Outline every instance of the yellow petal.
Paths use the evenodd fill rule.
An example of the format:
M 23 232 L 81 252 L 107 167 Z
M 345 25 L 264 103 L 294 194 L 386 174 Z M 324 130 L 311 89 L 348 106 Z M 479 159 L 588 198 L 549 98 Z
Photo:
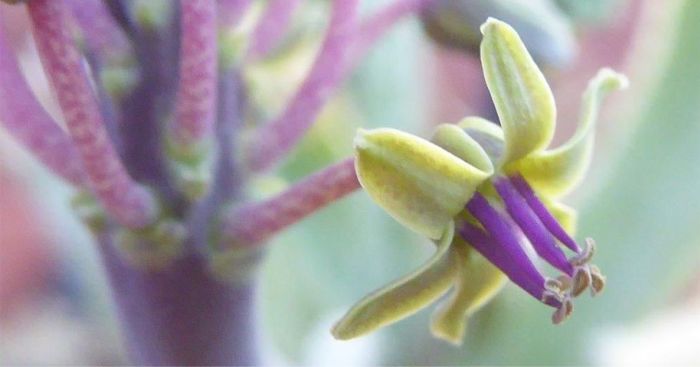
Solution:
M 501 162 L 501 166 L 520 159 L 531 153 L 545 148 L 551 140 L 555 128 L 556 110 L 553 95 L 543 75 L 528 52 L 519 36 L 510 25 L 490 17 L 482 26 L 483 39 L 481 45 L 481 58 L 485 79 L 496 109 L 505 137 L 505 149 Z
M 438 244 L 437 251 L 423 266 L 414 272 L 369 295 L 352 307 L 342 319 L 332 329 L 333 336 L 338 339 L 345 340 L 358 337 L 395 322 L 417 312 L 444 294 L 454 282 L 455 275 L 458 271 L 457 258 L 451 251 L 451 244 L 454 233 L 454 223 L 451 221 Z
M 595 124 L 602 99 L 609 92 L 626 87 L 628 81 L 624 76 L 609 69 L 602 69 L 590 82 L 583 97 L 581 117 L 576 133 L 565 143 L 556 149 L 538 152 L 509 166 L 508 171 L 518 171 L 523 175 L 533 188 L 537 192 L 547 196 L 557 197 L 566 194 L 578 184 L 584 175 L 590 163 L 593 148 Z
M 460 239 L 456 239 L 452 250 L 460 255 L 460 270 L 457 276 L 456 287 L 450 298 L 443 303 L 433 314 L 430 327 L 433 336 L 460 346 L 464 338 L 468 318 L 496 295 L 507 281 L 507 277 L 498 269 Z
M 488 154 L 484 150 L 479 143 L 466 133 L 463 128 L 453 124 L 440 124 L 434 131 L 431 141 L 442 148 L 489 175 L 493 174 L 494 168 Z
M 403 225 L 432 239 L 437 239 L 443 234 L 447 225 L 463 208 L 481 182 L 488 178 L 490 174 L 475 167 L 427 140 L 393 129 L 376 129 L 367 131 L 361 129 L 355 138 L 356 160 L 356 170 L 360 183 L 373 200 Z

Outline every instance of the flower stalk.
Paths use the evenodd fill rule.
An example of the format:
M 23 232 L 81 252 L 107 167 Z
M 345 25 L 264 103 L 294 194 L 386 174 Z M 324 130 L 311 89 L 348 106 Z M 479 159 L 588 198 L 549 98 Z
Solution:
M 124 226 L 135 228 L 142 228 L 152 223 L 159 212 L 154 196 L 131 178 L 124 167 L 107 135 L 104 122 L 94 94 L 83 66 L 80 55 L 69 34 L 69 15 L 67 5 L 62 1 L 33 0 L 27 4 L 37 45 L 44 69 L 52 85 L 65 119 L 69 134 L 76 147 L 92 189 L 100 200 L 105 210 Z

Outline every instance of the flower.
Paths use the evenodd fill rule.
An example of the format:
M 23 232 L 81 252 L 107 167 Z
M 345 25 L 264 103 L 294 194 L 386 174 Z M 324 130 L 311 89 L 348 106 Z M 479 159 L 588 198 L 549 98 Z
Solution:
M 573 299 L 589 288 L 594 296 L 604 288 L 605 280 L 599 269 L 590 263 L 595 247 L 593 239 L 586 239 L 582 247 L 571 236 L 575 228 L 575 211 L 557 201 L 580 181 L 589 165 L 592 152 L 595 120 L 602 97 L 609 92 L 626 86 L 627 78 L 609 69 L 602 69 L 590 82 L 583 96 L 581 120 L 575 134 L 565 144 L 553 149 L 544 149 L 550 144 L 555 126 L 556 110 L 551 90 L 514 29 L 500 21 L 490 18 L 482 26 L 481 58 L 486 81 L 500 120 L 500 126 L 479 117 L 467 117 L 456 125 L 445 124 L 438 126 L 430 141 L 393 129 L 360 130 L 355 140 L 357 175 L 363 187 L 373 200 L 406 227 L 435 241 L 438 250 L 421 268 L 366 297 L 353 307 L 333 328 L 332 333 L 338 339 L 354 338 L 404 318 L 427 306 L 453 288 L 452 296 L 443 303 L 433 315 L 431 330 L 435 336 L 457 344 L 462 341 L 467 317 L 491 299 L 508 279 L 539 301 L 555 309 L 551 320 L 556 324 L 569 317 L 573 309 Z M 532 259 L 541 258 L 560 273 L 555 277 L 545 276 Z M 574 253 L 568 258 L 561 245 Z

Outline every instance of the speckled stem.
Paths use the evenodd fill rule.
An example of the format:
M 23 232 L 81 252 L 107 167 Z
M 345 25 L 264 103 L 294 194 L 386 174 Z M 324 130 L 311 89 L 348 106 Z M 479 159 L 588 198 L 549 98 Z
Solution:
M 224 217 L 223 224 L 224 237 L 228 242 L 246 245 L 253 245 L 260 244 L 264 239 L 297 222 L 312 213 L 356 190 L 360 187 L 355 171 L 353 158 L 348 158 L 310 176 L 295 184 L 283 192 L 265 201 L 250 204 L 235 208 Z
M 105 209 L 117 221 L 126 227 L 139 228 L 151 224 L 157 214 L 156 202 L 150 193 L 131 179 L 108 138 L 98 104 L 83 66 L 81 56 L 70 37 L 69 10 L 63 1 L 43 0 L 33 0 L 27 4 L 33 29 L 34 37 L 44 69 L 52 85 L 65 119 L 69 134 L 75 145 L 80 156 L 91 187 Z
M 258 346 L 257 315 L 255 308 L 256 288 L 254 283 L 228 285 L 215 280 L 208 273 L 206 261 L 196 253 L 187 254 L 162 271 L 141 271 L 124 262 L 115 249 L 111 232 L 99 236 L 103 261 L 106 268 L 117 308 L 131 363 L 138 365 L 254 365 L 260 363 Z M 190 243 L 187 248 L 202 247 Z
M 264 12 L 254 30 L 252 35 L 251 48 L 249 51 L 249 57 L 258 57 L 263 56 L 275 48 L 281 40 L 289 26 L 293 13 L 301 3 L 301 0 L 270 0 L 267 5 Z
M 186 151 L 190 151 L 208 142 L 212 133 L 217 97 L 217 13 L 216 2 L 209 0 L 181 0 L 181 34 L 179 80 L 176 102 L 176 110 L 174 123 L 170 131 L 175 145 Z
M 26 82 L 19 69 L 15 58 L 2 30 L 0 29 L 0 72 L 0 123 L 7 132 L 20 142 L 44 164 L 56 174 L 75 185 L 81 186 L 87 182 L 80 158 L 73 144 L 65 133 L 47 113 L 36 99 Z
M 342 78 L 346 60 L 356 27 L 356 13 L 358 0 L 334 0 L 332 4 L 330 23 L 324 41 L 308 75 L 301 86 L 279 116 L 265 125 L 255 132 L 248 146 L 247 157 L 249 167 L 255 171 L 262 171 L 271 167 L 288 153 L 299 141 L 312 125 L 322 108 L 332 95 Z

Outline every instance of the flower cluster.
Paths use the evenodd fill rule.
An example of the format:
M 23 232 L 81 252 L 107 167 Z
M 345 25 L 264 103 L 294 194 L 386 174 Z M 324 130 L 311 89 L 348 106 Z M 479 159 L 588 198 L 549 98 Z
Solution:
M 456 343 L 461 343 L 466 325 L 466 318 L 495 295 L 507 278 L 543 304 L 555 308 L 551 319 L 555 324 L 564 321 L 573 312 L 573 299 L 589 289 L 594 296 L 604 288 L 605 280 L 599 268 L 590 263 L 595 250 L 594 240 L 587 238 L 582 246 L 573 239 L 576 212 L 557 201 L 580 181 L 589 164 L 593 145 L 595 121 L 601 100 L 606 93 L 627 86 L 626 77 L 604 68 L 591 80 L 583 97 L 581 120 L 576 133 L 564 145 L 548 150 L 555 128 L 556 110 L 551 90 L 514 29 L 500 21 L 490 18 L 482 27 L 481 57 L 485 79 L 500 120 L 500 126 L 480 117 L 469 117 L 454 125 L 446 124 L 438 126 L 430 141 L 393 129 L 360 130 L 355 141 L 357 174 L 362 186 L 375 202 L 406 227 L 435 241 L 438 250 L 420 269 L 372 294 L 355 305 L 333 329 L 334 336 L 342 340 L 356 337 L 413 314 L 454 288 L 452 295 L 434 314 L 430 328 L 435 336 Z M 559 274 L 552 277 L 545 275 L 536 264 L 538 258 L 552 266 Z M 564 248 L 572 253 L 568 258 Z

